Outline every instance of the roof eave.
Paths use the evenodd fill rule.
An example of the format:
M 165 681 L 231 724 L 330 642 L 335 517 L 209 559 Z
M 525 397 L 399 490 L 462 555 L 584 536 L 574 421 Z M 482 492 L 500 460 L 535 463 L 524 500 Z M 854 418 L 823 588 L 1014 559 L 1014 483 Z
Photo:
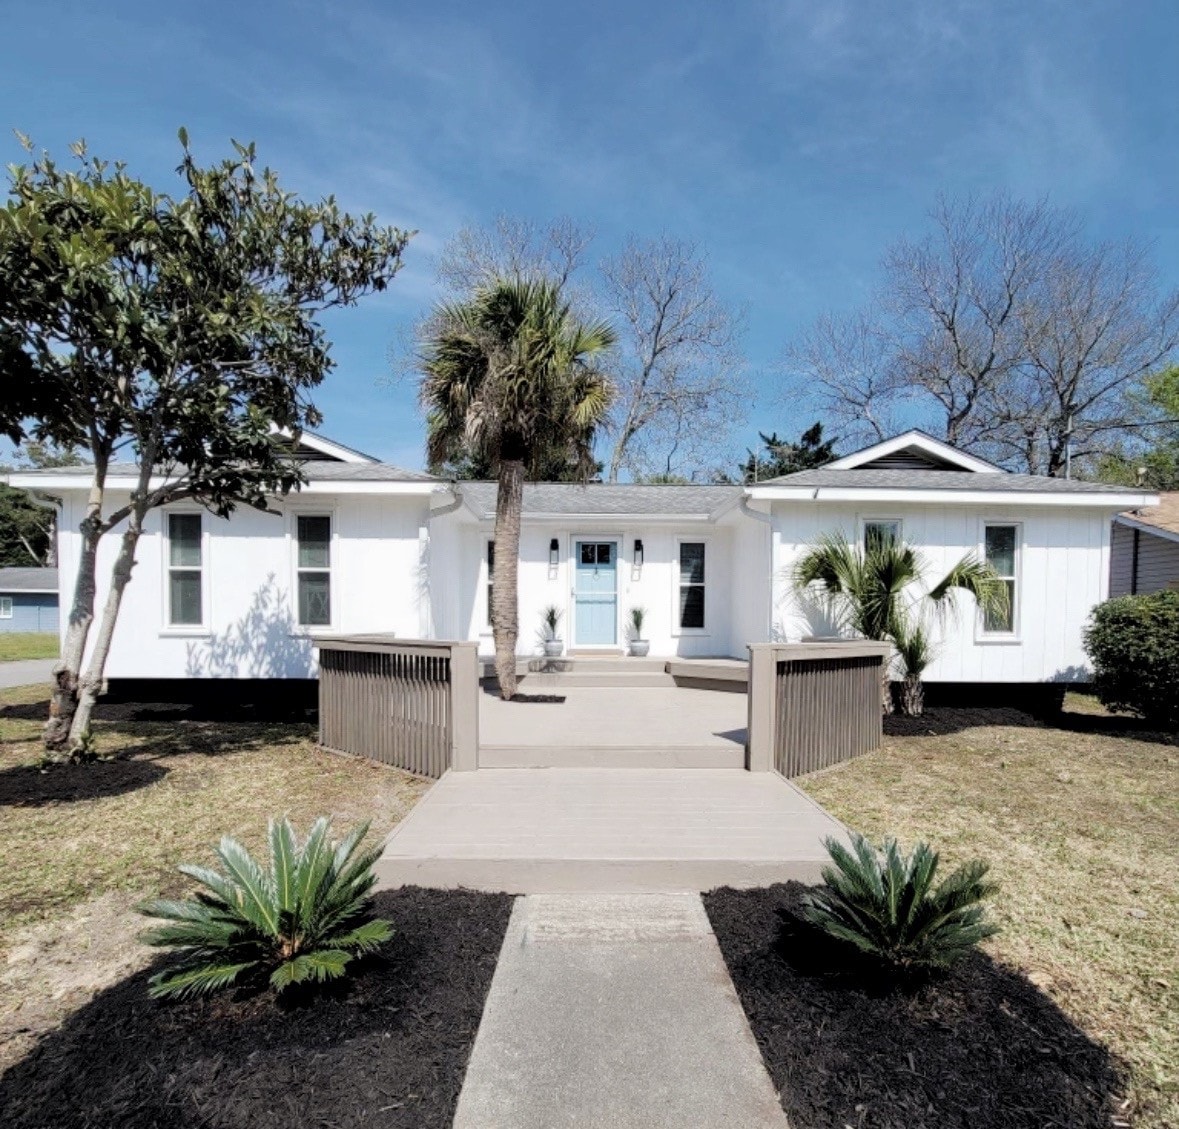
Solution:
M 1057 491 L 965 490 L 823 486 L 781 486 L 761 485 L 747 488 L 747 495 L 754 500 L 815 500 L 887 503 L 922 503 L 988 505 L 1082 506 L 1108 508 L 1115 511 L 1157 504 L 1157 495 L 1098 491 Z
M 1172 541 L 1179 542 L 1179 530 L 1171 530 L 1146 521 L 1139 520 L 1124 514 L 1116 514 L 1114 520 L 1118 523 L 1130 528 L 1151 534 Z

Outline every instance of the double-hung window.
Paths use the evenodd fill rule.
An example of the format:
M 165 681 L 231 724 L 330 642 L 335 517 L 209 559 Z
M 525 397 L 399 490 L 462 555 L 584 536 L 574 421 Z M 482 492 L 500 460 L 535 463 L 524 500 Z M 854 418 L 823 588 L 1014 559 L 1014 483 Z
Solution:
M 167 518 L 168 548 L 168 624 L 175 627 L 200 626 L 203 622 L 203 565 L 202 520 L 200 513 L 168 513 Z
M 681 630 L 702 630 L 705 626 L 705 569 L 706 547 L 704 542 L 681 541 L 679 545 L 679 582 L 678 623 Z
M 298 622 L 300 626 L 329 626 L 331 622 L 331 549 L 332 532 L 330 515 L 297 515 L 297 588 Z
M 985 612 L 983 618 L 983 630 L 985 634 L 1002 635 L 1014 635 L 1017 621 L 1019 562 L 1019 543 L 1020 525 L 1013 523 L 985 523 L 984 528 L 984 560 L 994 571 L 1007 589 L 1007 608 Z
M 0 596 L 0 619 L 13 619 L 13 597 L 9 596 Z

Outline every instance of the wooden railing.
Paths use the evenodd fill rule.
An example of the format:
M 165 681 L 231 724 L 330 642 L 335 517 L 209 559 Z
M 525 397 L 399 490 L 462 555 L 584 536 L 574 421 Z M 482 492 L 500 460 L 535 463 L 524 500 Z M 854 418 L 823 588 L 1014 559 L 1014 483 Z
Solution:
M 365 756 L 427 777 L 438 778 L 448 769 L 475 769 L 478 740 L 478 668 L 476 643 L 398 639 L 387 636 L 316 637 L 319 654 L 319 743 L 327 749 Z
M 879 747 L 882 734 L 881 690 L 883 666 L 889 655 L 888 644 L 855 641 L 793 644 L 750 645 L 749 712 L 747 767 L 754 772 L 775 770 L 787 778 L 835 764 Z

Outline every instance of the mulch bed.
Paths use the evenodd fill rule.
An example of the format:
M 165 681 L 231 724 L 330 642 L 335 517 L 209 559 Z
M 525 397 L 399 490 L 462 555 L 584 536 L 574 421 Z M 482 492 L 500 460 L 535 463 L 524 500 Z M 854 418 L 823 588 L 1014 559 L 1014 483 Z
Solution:
M 427 1127 L 450 1125 L 511 909 L 511 896 L 407 888 L 377 895 L 377 912 L 392 921 L 397 932 L 381 958 L 368 958 L 352 979 L 296 1005 L 278 1006 L 269 993 L 244 997 L 227 994 L 199 1001 L 162 1005 L 147 998 L 147 971 L 114 986 L 77 1012 L 0 1079 L 0 1126 L 141 1128 L 194 1126 Z
M 837 971 L 838 953 L 795 918 L 803 886 L 790 882 L 763 890 L 714 890 L 703 899 L 731 975 L 792 1129 L 1047 1129 L 1110 1129 L 1125 1071 L 1022 975 L 978 952 L 941 979 L 916 989 L 891 988 L 863 972 Z

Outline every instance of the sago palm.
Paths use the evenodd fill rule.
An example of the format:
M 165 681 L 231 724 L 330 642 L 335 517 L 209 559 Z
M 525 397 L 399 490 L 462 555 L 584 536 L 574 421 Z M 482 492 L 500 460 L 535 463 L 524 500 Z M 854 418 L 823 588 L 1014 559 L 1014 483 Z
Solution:
M 615 334 L 606 322 L 584 322 L 575 317 L 555 281 L 519 277 L 497 280 L 477 289 L 467 301 L 443 304 L 434 313 L 420 359 L 423 376 L 420 394 L 427 418 L 428 457 L 432 465 L 468 456 L 493 467 L 498 479 L 491 615 L 500 693 L 509 700 L 516 689 L 515 654 L 519 628 L 517 582 L 523 484 L 536 468 L 558 456 L 571 459 L 587 478 L 594 468 L 593 440 L 606 417 L 614 391 L 610 382 L 593 362 L 614 344 Z
M 940 856 L 925 842 L 918 843 L 906 857 L 894 839 L 885 839 L 879 851 L 860 834 L 853 833 L 851 850 L 832 837 L 825 842 L 833 864 L 822 869 L 824 884 L 805 893 L 801 917 L 812 925 L 896 973 L 909 974 L 948 967 L 999 930 L 987 920 L 982 901 L 997 891 L 997 885 L 985 879 L 989 866 L 980 860 L 968 862 L 935 885 Z
M 927 616 L 943 617 L 956 608 L 956 594 L 964 592 L 973 596 L 984 615 L 1006 615 L 1008 596 L 1007 587 L 990 566 L 968 552 L 939 581 L 926 589 L 928 566 L 920 552 L 896 537 L 872 537 L 865 546 L 854 545 L 840 534 L 826 534 L 805 552 L 794 568 L 795 587 L 817 602 L 840 629 L 851 631 L 866 639 L 896 643 L 908 640 L 917 642 L 911 653 L 923 652 L 927 666 L 933 652 Z M 890 709 L 889 672 L 886 664 L 881 702 L 886 710 Z M 920 682 L 920 669 L 911 672 Z
M 329 840 L 330 822 L 325 817 L 317 820 L 301 845 L 288 819 L 269 821 L 270 865 L 263 867 L 235 838 L 223 837 L 216 852 L 224 870 L 182 864 L 180 871 L 205 887 L 187 900 L 156 899 L 139 905 L 139 913 L 167 922 L 142 934 L 144 943 L 179 951 L 181 962 L 152 977 L 150 991 L 153 997 L 183 997 L 199 995 L 268 974 L 270 984 L 280 990 L 308 981 L 324 981 L 343 976 L 350 958 L 376 949 L 393 935 L 390 922 L 366 917 L 372 906 L 369 896 L 376 879 L 372 869 L 382 849 L 359 850 L 369 824 L 359 825 L 339 843 Z

